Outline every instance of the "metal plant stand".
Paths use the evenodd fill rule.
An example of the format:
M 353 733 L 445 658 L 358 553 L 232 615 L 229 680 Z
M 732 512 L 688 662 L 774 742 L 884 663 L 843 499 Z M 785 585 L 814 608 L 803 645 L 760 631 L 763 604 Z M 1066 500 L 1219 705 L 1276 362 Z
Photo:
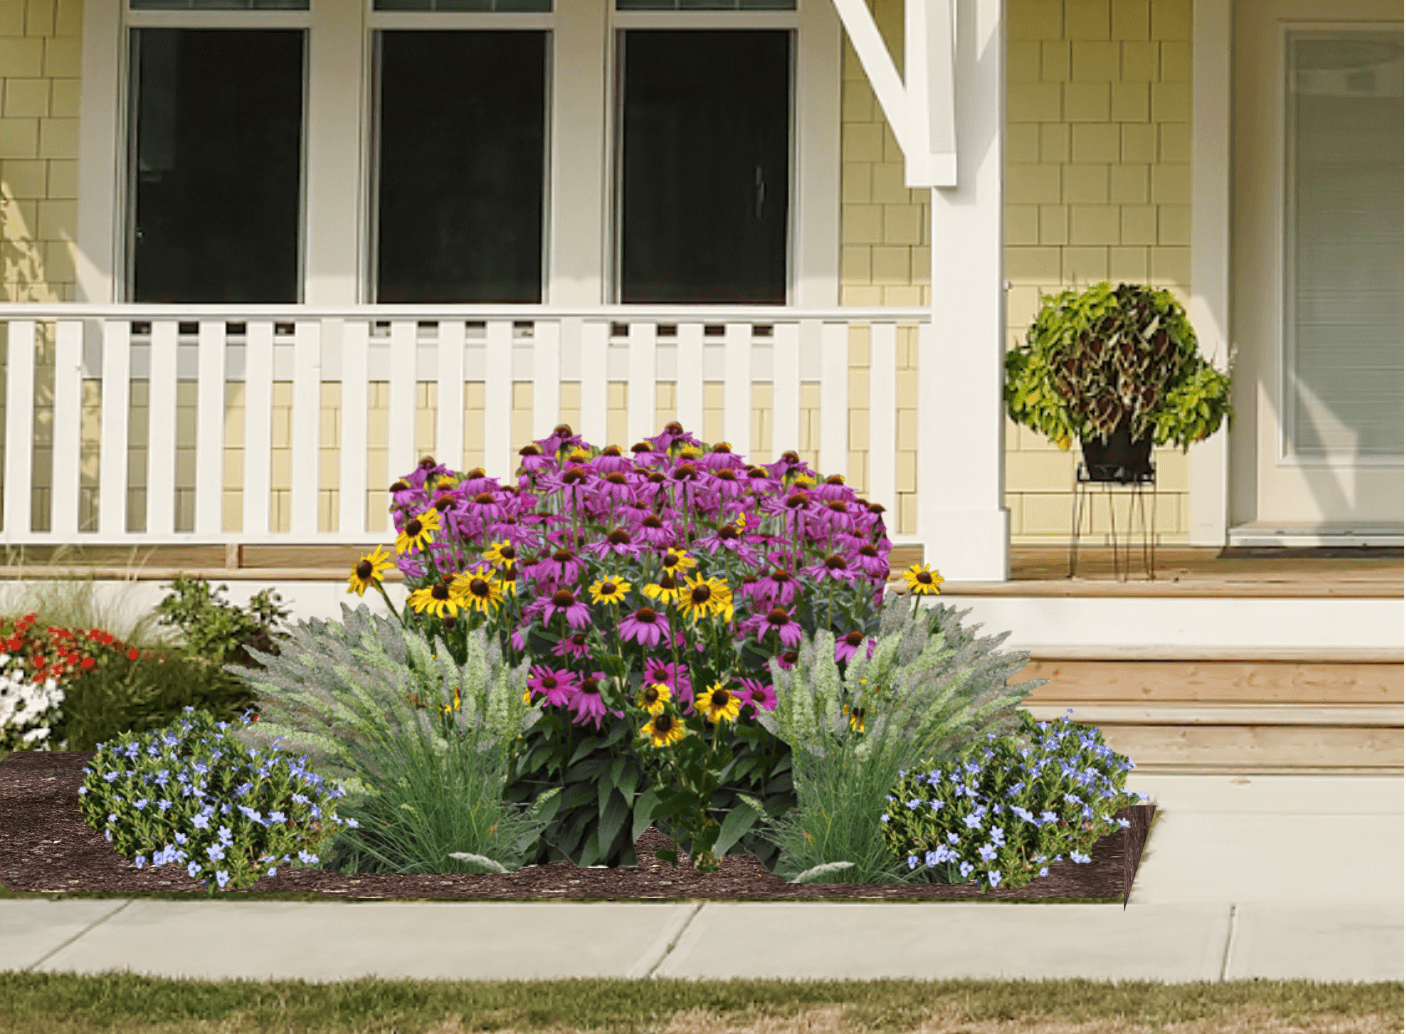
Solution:
M 1126 575 L 1120 573 L 1118 535 L 1116 524 L 1115 495 L 1133 494 L 1135 501 L 1142 541 L 1143 568 L 1148 580 L 1155 580 L 1155 554 L 1156 480 L 1155 464 L 1150 464 L 1150 471 L 1127 481 L 1095 481 L 1090 478 L 1086 466 L 1081 461 L 1076 468 L 1076 482 L 1073 506 L 1073 517 L 1069 577 L 1075 577 L 1082 520 L 1087 503 L 1090 535 L 1093 531 L 1092 497 L 1096 495 L 1093 486 L 1102 486 L 1104 490 L 1102 494 L 1108 502 L 1112 540 L 1115 579 L 1126 580 Z M 1131 574 L 1132 510 L 1130 506 L 1130 525 L 1126 533 L 1123 553 L 1127 572 Z M 1152 499 L 1150 524 L 1145 503 L 1145 490 L 1150 487 Z M 1120 491 L 1114 492 L 1116 486 Z

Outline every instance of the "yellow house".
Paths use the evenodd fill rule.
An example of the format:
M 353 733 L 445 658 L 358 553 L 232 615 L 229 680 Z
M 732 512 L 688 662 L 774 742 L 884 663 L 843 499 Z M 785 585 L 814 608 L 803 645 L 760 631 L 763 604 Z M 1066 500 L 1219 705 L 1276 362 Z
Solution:
M 1237 424 L 1189 451 L 1157 450 L 1156 532 L 1161 544 L 1401 543 L 1401 9 L 1383 0 L 924 0 L 591 0 L 0 0 L 0 190 L 4 205 L 3 296 L 9 342 L 4 528 L 9 541 L 366 541 L 385 528 L 385 485 L 425 452 L 507 477 L 513 450 L 565 420 L 597 444 L 631 444 L 671 420 L 765 462 L 788 447 L 889 509 L 889 537 L 922 550 L 954 580 L 1006 579 L 1009 545 L 1067 542 L 1077 457 L 1003 417 L 1000 359 L 1033 319 L 1041 294 L 1107 279 L 1166 286 L 1187 306 L 1204 355 L 1222 368 L 1234 347 Z M 36 341 L 32 364 L 12 344 Z
M 6 544 L 222 548 L 232 577 L 279 581 L 241 551 L 312 565 L 386 538 L 388 485 L 425 455 L 508 479 L 519 447 L 565 421 L 594 444 L 628 447 L 671 421 L 760 463 L 790 449 L 884 507 L 895 560 L 928 562 L 993 630 L 1010 629 L 1051 682 L 1031 705 L 1041 718 L 1073 708 L 1149 771 L 1401 771 L 1401 561 L 1326 586 L 1317 575 L 1114 588 L 1012 577 L 1012 549 L 1069 544 L 1078 456 L 1008 421 L 1002 400 L 1004 353 L 1023 337 L 1044 295 L 1109 279 L 1167 287 L 1187 308 L 1204 357 L 1223 370 L 1233 354 L 1235 425 L 1183 452 L 1157 449 L 1152 533 L 1163 547 L 1402 546 L 1402 7 L 1384 0 L 329 0 L 0 0 L 0 339 L 5 347 L 1 527 Z M 296 610 L 333 616 L 345 590 L 343 569 L 304 572 Z M 1084 540 L 1100 546 L 1134 519 L 1131 492 L 1094 511 Z

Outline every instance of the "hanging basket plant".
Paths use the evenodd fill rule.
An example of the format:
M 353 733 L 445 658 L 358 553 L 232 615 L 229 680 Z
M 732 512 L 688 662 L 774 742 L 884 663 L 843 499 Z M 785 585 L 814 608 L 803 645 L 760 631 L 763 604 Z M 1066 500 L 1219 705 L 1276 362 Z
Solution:
M 1197 354 L 1196 337 L 1181 305 L 1169 291 L 1125 283 L 1114 288 L 1106 281 L 1081 292 L 1067 291 L 1041 298 L 1041 310 L 1027 333 L 1026 341 L 1007 353 L 1004 397 L 1010 419 L 1044 434 L 1066 451 L 1075 439 L 1085 444 L 1107 444 L 1117 430 L 1135 443 L 1145 440 L 1156 446 L 1171 444 L 1187 451 L 1192 443 L 1210 437 L 1224 422 L 1233 427 L 1230 372 L 1221 373 Z

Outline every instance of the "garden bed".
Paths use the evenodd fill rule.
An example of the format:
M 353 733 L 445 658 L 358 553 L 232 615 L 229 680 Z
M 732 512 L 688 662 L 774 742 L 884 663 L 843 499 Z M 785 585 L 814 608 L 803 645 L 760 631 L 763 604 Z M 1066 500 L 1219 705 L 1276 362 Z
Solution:
M 508 874 L 352 874 L 310 869 L 288 869 L 243 891 L 220 892 L 221 896 L 280 893 L 336 899 L 619 900 L 684 899 L 764 900 L 898 899 L 903 900 L 1048 900 L 1127 901 L 1156 807 L 1147 803 L 1124 808 L 1117 813 L 1131 824 L 1095 842 L 1089 863 L 1051 862 L 1048 874 L 1015 891 L 999 889 L 980 894 L 974 884 L 931 884 L 788 883 L 751 855 L 726 857 L 716 873 L 699 873 L 683 857 L 678 868 L 656 859 L 653 852 L 675 847 L 669 839 L 651 827 L 635 844 L 641 866 L 581 869 L 568 861 L 532 866 Z M 84 768 L 95 752 L 16 752 L 0 761 L 0 883 L 11 892 L 120 895 L 205 894 L 204 886 L 177 865 L 141 868 L 121 857 L 103 835 L 85 824 L 78 803 Z

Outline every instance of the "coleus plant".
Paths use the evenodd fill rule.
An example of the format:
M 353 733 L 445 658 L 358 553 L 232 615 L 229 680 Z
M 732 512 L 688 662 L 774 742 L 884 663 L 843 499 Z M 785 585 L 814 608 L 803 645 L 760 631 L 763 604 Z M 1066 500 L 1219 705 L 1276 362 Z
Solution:
M 1226 419 L 1233 425 L 1230 372 L 1221 373 L 1198 355 L 1196 336 L 1179 302 L 1169 291 L 1125 283 L 1113 287 L 1106 281 L 1081 292 L 1070 290 L 1042 298 L 1041 309 L 1024 342 L 1007 353 L 1004 397 L 1011 420 L 1045 434 L 1065 450 L 1073 440 L 1105 440 L 1126 420 L 1132 439 L 1151 437 L 1155 445 L 1175 444 L 1183 449 L 1215 432 Z

